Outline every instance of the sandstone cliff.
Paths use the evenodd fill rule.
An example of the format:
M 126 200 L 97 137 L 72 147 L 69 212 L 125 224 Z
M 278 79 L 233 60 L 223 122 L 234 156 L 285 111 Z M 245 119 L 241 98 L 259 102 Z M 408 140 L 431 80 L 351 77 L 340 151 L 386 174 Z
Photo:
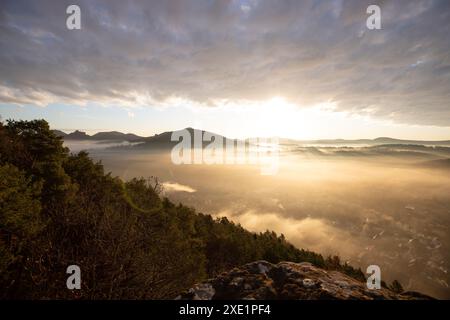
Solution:
M 312 300 L 319 299 L 355 299 L 362 300 L 385 299 L 407 300 L 416 299 L 433 299 L 425 295 L 415 292 L 406 292 L 399 294 L 385 288 L 374 290 L 367 289 L 366 283 L 361 282 L 339 272 L 320 269 L 309 263 L 303 263 L 281 262 L 275 265 L 265 261 L 256 261 L 221 274 L 214 278 L 198 284 L 179 296 L 177 299 L 189 299 L 200 300 L 223 299 L 300 299 Z

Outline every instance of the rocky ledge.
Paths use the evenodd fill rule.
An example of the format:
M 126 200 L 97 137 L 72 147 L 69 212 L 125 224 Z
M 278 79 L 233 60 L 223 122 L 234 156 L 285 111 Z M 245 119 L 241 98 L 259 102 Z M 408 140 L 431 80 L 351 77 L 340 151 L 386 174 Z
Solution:
M 198 284 L 179 296 L 177 299 L 195 300 L 228 299 L 232 300 L 243 299 L 259 300 L 274 299 L 301 299 L 306 300 L 329 299 L 355 299 L 359 300 L 390 299 L 399 300 L 432 299 L 431 297 L 415 292 L 396 293 L 386 288 L 376 289 L 368 289 L 365 283 L 354 279 L 340 272 L 326 270 L 316 267 L 309 263 L 303 263 L 281 262 L 275 265 L 265 261 L 256 261 L 221 274 L 214 278 Z

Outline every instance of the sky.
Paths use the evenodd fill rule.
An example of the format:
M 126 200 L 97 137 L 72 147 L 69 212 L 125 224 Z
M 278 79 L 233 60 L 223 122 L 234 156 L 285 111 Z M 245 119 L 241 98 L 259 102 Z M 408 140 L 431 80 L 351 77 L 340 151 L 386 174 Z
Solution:
M 264 0 L 74 1 L 40 1 L 2 0 L 0 7 L 0 114 L 3 120 L 45 118 L 53 128 L 68 131 L 79 129 L 90 133 L 113 130 L 148 135 L 191 126 L 237 138 L 252 136 L 275 136 L 303 139 L 328 138 L 372 138 L 387 136 L 399 138 L 437 140 L 450 139 L 450 2 L 446 0 L 387 1 L 337 0 L 324 1 Z M 66 26 L 66 7 L 75 3 L 81 8 L 81 30 L 68 30 Z M 365 11 L 371 3 L 381 8 L 381 30 L 369 30 L 365 24 L 369 14 Z

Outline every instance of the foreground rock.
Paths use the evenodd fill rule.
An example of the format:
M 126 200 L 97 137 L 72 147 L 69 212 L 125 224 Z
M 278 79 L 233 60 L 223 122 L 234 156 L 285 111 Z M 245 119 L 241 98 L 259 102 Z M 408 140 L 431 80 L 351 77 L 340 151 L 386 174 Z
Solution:
M 215 299 L 254 299 L 258 300 L 275 299 L 303 299 L 307 300 L 326 299 L 356 299 L 360 300 L 387 299 L 413 300 L 418 299 L 431 299 L 430 297 L 414 292 L 407 292 L 399 294 L 387 289 L 371 290 L 367 288 L 366 284 L 339 272 L 320 269 L 309 263 L 303 263 L 281 262 L 275 265 L 265 261 L 257 261 L 232 270 L 196 285 L 176 299 L 208 300 Z

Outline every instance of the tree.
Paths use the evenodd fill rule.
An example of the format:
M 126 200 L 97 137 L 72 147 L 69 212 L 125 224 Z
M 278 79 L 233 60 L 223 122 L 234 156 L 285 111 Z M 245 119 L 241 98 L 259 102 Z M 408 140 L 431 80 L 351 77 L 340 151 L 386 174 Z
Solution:
M 56 136 L 50 129 L 47 122 L 43 120 L 21 121 L 8 120 L 7 125 L 2 128 L 2 140 L 6 143 L 1 146 L 0 153 L 0 159 L 2 163 L 10 163 L 22 170 L 32 177 L 33 181 L 42 181 L 43 185 L 42 190 L 43 206 L 47 206 L 54 202 L 66 201 L 67 197 L 67 192 L 71 192 L 70 180 L 62 168 L 62 163 L 67 157 L 68 149 L 64 147 L 61 138 Z
M 32 182 L 31 179 L 26 177 L 24 173 L 12 165 L 7 164 L 0 166 L 0 286 L 4 294 L 11 295 L 18 290 L 20 294 L 24 293 L 21 289 L 31 287 L 32 280 L 29 274 L 25 273 L 26 266 L 33 262 L 32 256 L 36 254 L 33 248 L 33 242 L 38 234 L 42 231 L 45 225 L 45 221 L 40 216 L 40 212 L 41 208 L 39 198 L 41 191 L 41 184 Z M 15 285 L 19 277 L 22 277 L 22 283 L 19 288 Z

